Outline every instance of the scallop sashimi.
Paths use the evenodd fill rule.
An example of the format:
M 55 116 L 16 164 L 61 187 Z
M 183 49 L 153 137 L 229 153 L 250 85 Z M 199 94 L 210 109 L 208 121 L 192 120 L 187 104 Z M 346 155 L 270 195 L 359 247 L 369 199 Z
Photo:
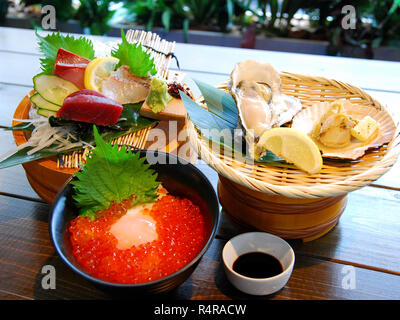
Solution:
M 291 127 L 300 131 L 310 136 L 320 149 L 323 157 L 328 158 L 348 159 L 355 160 L 363 156 L 368 149 L 378 147 L 390 141 L 395 133 L 396 126 L 388 112 L 384 110 L 379 110 L 373 107 L 364 105 L 356 105 L 347 100 L 337 100 L 333 102 L 323 102 L 317 103 L 310 107 L 304 109 L 294 117 Z M 372 121 L 366 121 L 368 116 L 375 124 L 375 130 L 371 131 L 368 139 L 361 140 L 356 138 L 361 136 L 355 134 L 355 128 L 357 131 L 357 124 L 364 124 L 371 125 Z

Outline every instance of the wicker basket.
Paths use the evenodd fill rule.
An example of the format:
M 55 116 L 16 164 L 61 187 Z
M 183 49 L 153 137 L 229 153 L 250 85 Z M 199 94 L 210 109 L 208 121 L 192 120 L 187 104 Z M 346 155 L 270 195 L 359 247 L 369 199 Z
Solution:
M 370 150 L 361 158 L 355 161 L 339 161 L 324 159 L 322 170 L 317 174 L 311 175 L 297 169 L 292 165 L 286 163 L 270 165 L 257 163 L 251 164 L 246 164 L 221 153 L 216 153 L 211 150 L 208 141 L 201 137 L 191 121 L 188 122 L 188 133 L 190 144 L 203 160 L 216 170 L 220 176 L 218 189 L 221 204 L 233 220 L 244 226 L 259 229 L 277 234 L 286 238 L 300 238 L 308 240 L 313 239 L 327 232 L 336 224 L 346 205 L 346 194 L 367 185 L 377 179 L 394 165 L 400 150 L 400 137 L 398 128 L 389 144 Z M 359 88 L 334 80 L 288 73 L 282 73 L 282 92 L 300 99 L 304 107 L 311 107 L 315 102 L 332 101 L 339 99 L 347 99 L 356 104 L 371 106 L 378 109 L 387 111 L 381 104 Z M 223 90 L 228 90 L 227 82 L 216 86 Z M 204 99 L 199 99 L 198 103 L 204 103 Z

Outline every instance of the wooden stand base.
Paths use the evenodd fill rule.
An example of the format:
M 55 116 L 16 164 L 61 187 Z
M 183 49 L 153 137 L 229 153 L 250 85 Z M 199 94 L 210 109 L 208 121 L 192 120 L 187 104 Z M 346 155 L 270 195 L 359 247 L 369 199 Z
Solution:
M 304 241 L 310 241 L 318 238 L 324 235 L 332 229 L 337 223 L 347 204 L 347 194 L 338 196 L 313 199 L 290 198 L 282 196 L 268 194 L 252 190 L 236 183 L 220 175 L 218 185 L 218 194 L 220 202 L 225 212 L 230 219 L 237 224 L 247 229 L 254 229 L 274 234 L 286 239 L 301 239 Z

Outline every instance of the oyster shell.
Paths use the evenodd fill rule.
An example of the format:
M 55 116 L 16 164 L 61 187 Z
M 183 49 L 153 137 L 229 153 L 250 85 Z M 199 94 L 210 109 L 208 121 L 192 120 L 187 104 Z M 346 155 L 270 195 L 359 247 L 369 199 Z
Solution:
M 314 104 L 313 107 L 305 108 L 294 117 L 291 127 L 300 131 L 310 136 L 320 149 L 324 158 L 331 158 L 355 160 L 363 156 L 368 149 L 378 147 L 391 141 L 396 131 L 396 126 L 392 118 L 388 112 L 370 106 L 360 105 L 356 105 L 347 100 L 338 100 L 333 102 L 323 102 Z M 379 123 L 379 127 L 378 132 L 370 139 L 363 142 L 353 137 L 347 142 L 347 130 L 350 132 L 351 122 L 356 122 L 362 120 L 365 116 L 369 116 Z M 321 130 L 321 122 L 332 129 L 330 134 L 331 138 L 336 135 L 336 139 L 339 143 L 336 148 L 331 145 L 322 143 L 316 132 Z M 338 113 L 332 113 L 332 108 L 338 104 L 340 108 Z M 341 126 L 334 123 L 336 118 L 340 119 Z M 326 121 L 329 117 L 333 117 L 331 121 Z
M 280 76 L 270 64 L 259 62 L 252 60 L 248 60 L 236 64 L 231 74 L 231 93 L 236 102 L 241 126 L 244 130 L 246 142 L 248 143 L 250 156 L 258 158 L 254 153 L 254 146 L 263 132 L 274 127 L 278 127 L 292 120 L 293 116 L 303 108 L 299 99 L 281 93 L 281 80 Z

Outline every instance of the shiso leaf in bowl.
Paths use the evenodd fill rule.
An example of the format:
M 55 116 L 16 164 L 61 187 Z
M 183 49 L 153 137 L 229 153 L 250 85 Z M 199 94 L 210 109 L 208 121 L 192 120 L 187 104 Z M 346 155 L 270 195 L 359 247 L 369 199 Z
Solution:
M 160 183 L 156 181 L 157 175 L 155 171 L 149 168 L 150 165 L 144 163 L 145 157 L 141 158 L 139 153 L 128 151 L 123 148 L 119 149 L 118 145 L 113 146 L 102 139 L 95 125 L 93 129 L 96 146 L 90 153 L 85 164 L 75 175 L 78 178 L 70 183 L 74 186 L 74 193 L 73 198 L 80 210 L 80 214 L 95 219 L 97 211 L 107 209 L 113 200 L 118 203 L 134 195 L 133 204 L 155 201 L 157 195 L 156 191 Z

